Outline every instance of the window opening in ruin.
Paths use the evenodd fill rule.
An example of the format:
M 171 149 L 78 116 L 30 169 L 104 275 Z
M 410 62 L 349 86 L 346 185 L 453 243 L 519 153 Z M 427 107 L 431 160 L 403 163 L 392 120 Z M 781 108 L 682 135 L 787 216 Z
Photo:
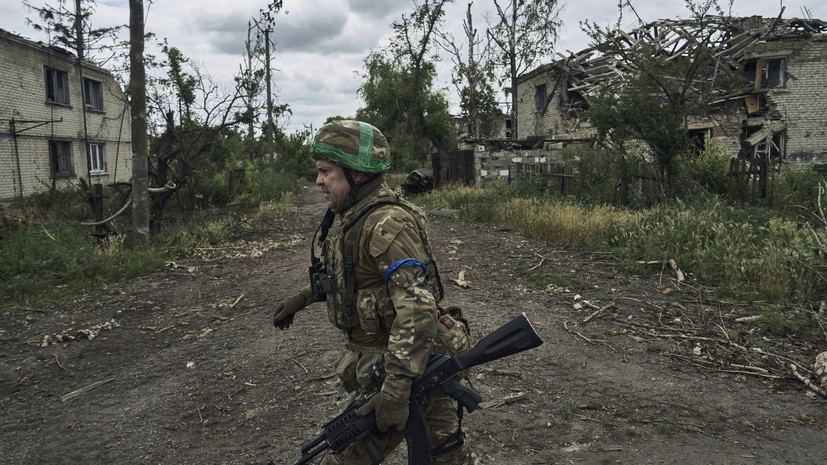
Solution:
M 748 153 L 748 157 L 752 159 L 761 159 L 767 156 L 772 163 L 780 165 L 785 156 L 786 150 L 785 146 L 786 142 L 786 131 L 782 130 L 772 135 L 771 137 L 765 138 L 755 143 L 755 144 Z M 757 133 L 762 128 L 756 128 L 756 130 L 750 130 L 749 135 Z
M 746 62 L 744 68 L 744 75 L 747 80 L 755 84 L 755 90 L 775 88 L 784 88 L 786 85 L 786 57 L 773 57 L 769 58 L 761 58 Z
M 53 177 L 65 177 L 74 175 L 74 170 L 72 156 L 72 146 L 71 142 L 65 141 L 49 141 L 49 147 L 50 163 Z
M 535 86 L 535 98 L 536 108 L 538 111 L 542 111 L 545 109 L 547 100 L 547 88 L 545 83 Z
M 101 174 L 106 172 L 105 147 L 103 143 L 87 143 L 87 151 L 89 171 L 90 174 Z
M 87 108 L 103 111 L 102 85 L 101 82 L 86 78 L 84 78 L 84 84 L 83 88 L 84 92 L 84 103 Z
M 68 85 L 68 76 L 67 72 L 52 68 L 45 67 L 45 78 L 47 102 L 54 103 L 69 104 Z
M 698 155 L 706 149 L 707 142 L 711 136 L 710 129 L 695 129 L 687 131 L 687 135 L 689 150 L 692 155 Z

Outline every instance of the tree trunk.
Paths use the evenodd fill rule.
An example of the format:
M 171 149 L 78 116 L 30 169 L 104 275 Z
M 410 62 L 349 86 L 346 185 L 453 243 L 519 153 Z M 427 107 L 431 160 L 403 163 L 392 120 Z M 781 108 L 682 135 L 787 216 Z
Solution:
M 268 126 L 267 124 L 267 144 L 269 156 L 269 167 L 271 173 L 275 173 L 274 123 L 273 118 L 271 83 L 271 68 L 270 45 L 270 30 L 268 29 L 264 31 L 265 33 L 265 43 L 266 79 L 267 107 Z
M 132 193 L 133 199 L 132 216 L 133 234 L 136 246 L 144 249 L 149 247 L 149 210 L 148 177 L 147 130 L 146 103 L 146 88 L 145 71 L 143 59 L 144 47 L 144 14 L 143 0 L 130 0 L 130 77 L 131 115 L 132 121 L 131 132 L 133 156 L 133 169 Z
M 516 44 L 517 12 L 518 7 L 517 0 L 513 0 L 512 5 L 512 19 L 509 38 L 510 75 L 511 77 L 511 129 L 512 140 L 517 140 L 518 136 L 517 119 L 517 85 Z
M 476 32 L 473 27 L 471 7 L 473 3 L 469 3 L 467 9 L 466 16 L 465 31 L 469 46 L 468 57 L 468 116 L 469 120 L 468 122 L 469 136 L 475 138 L 479 138 L 478 125 L 478 107 L 477 103 L 478 67 L 476 60 L 474 46 L 474 42 L 476 38 Z

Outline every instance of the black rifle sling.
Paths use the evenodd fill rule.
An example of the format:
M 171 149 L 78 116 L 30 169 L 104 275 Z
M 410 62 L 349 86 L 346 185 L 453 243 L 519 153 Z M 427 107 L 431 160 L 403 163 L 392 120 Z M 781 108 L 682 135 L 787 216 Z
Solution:
M 408 465 L 431 465 L 431 455 L 430 445 L 426 423 L 419 399 L 412 399 L 409 405 L 409 416 L 404 431 L 407 445 L 408 457 Z

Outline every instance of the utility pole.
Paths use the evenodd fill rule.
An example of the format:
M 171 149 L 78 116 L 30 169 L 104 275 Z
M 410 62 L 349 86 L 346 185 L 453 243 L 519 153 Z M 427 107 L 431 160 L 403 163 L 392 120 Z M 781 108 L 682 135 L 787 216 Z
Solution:
M 267 100 L 267 113 L 268 119 L 267 136 L 269 159 L 269 165 L 271 173 L 275 173 L 275 159 L 274 136 L 273 138 L 274 128 L 272 110 L 271 77 L 270 41 L 269 36 L 270 30 L 269 28 L 264 31 L 265 35 L 266 84 Z
M 132 198 L 133 203 L 132 212 L 133 237 L 137 248 L 145 249 L 149 248 L 149 212 L 148 175 L 146 97 L 146 79 L 143 59 L 145 35 L 143 0 L 129 0 L 130 14 L 130 81 L 129 85 L 131 102 L 133 163 Z

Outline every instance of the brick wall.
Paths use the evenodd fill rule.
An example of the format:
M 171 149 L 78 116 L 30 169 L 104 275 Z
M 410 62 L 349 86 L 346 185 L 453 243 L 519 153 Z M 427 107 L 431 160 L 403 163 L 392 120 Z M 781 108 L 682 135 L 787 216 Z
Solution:
M 0 200 L 8 200 L 47 190 L 53 186 L 59 188 L 78 183 L 79 176 L 93 183 L 106 184 L 117 181 L 128 181 L 131 177 L 131 123 L 123 91 L 109 72 L 96 66 L 84 65 L 82 73 L 74 56 L 60 49 L 33 42 L 0 30 Z M 81 73 L 83 78 L 99 82 L 102 96 L 102 111 L 87 109 L 85 123 L 88 142 L 104 145 L 106 168 L 102 173 L 88 174 L 86 149 L 84 145 L 84 111 Z M 49 153 L 49 141 L 67 142 L 71 148 L 73 173 L 53 177 Z M 66 73 L 68 103 L 52 103 L 47 100 L 46 67 Z
M 773 119 L 778 119 L 786 122 L 786 162 L 788 166 L 799 167 L 814 163 L 827 163 L 827 40 L 814 40 L 798 44 L 787 61 L 787 74 L 786 87 L 772 90 L 767 95 L 767 103 L 771 110 Z
M 807 40 L 767 42 L 755 44 L 748 53 L 757 56 L 787 56 L 787 78 L 785 87 L 768 90 L 766 94 L 767 112 L 747 116 L 745 107 L 740 109 L 738 115 L 716 115 L 716 120 L 709 125 L 713 130 L 712 139 L 732 157 L 737 156 L 741 148 L 741 133 L 746 125 L 759 127 L 769 121 L 783 121 L 786 125 L 786 165 L 795 168 L 817 163 L 827 163 L 827 40 L 819 35 Z M 588 123 L 580 120 L 580 112 L 564 101 L 562 90 L 563 82 L 557 84 L 555 75 L 551 74 L 548 66 L 543 66 L 521 77 L 517 91 L 518 137 L 524 139 L 534 136 L 549 139 L 565 134 L 571 138 L 589 137 Z M 544 109 L 537 109 L 536 94 L 537 85 L 545 84 L 550 101 Z M 725 116 L 723 127 L 720 118 Z

